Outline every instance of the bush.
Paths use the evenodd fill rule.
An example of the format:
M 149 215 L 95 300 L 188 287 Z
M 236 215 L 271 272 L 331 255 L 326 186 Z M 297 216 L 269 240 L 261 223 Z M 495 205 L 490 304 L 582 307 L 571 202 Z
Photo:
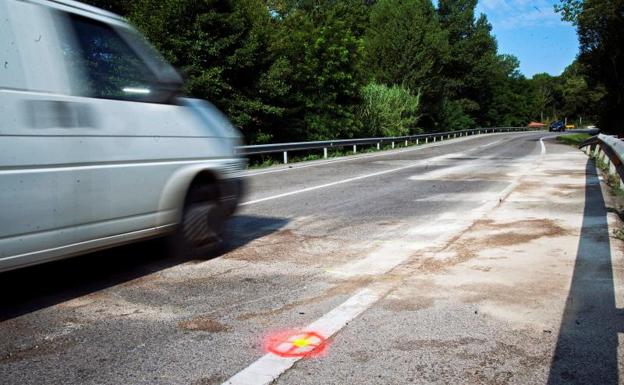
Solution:
M 362 103 L 359 116 L 365 128 L 364 131 L 365 136 L 373 137 L 380 136 L 398 136 L 407 135 L 418 131 L 416 125 L 420 117 L 419 113 L 420 101 L 421 96 L 420 91 L 415 95 L 407 88 L 398 86 L 393 86 L 389 87 L 383 84 L 371 83 L 362 88 Z
M 441 131 L 455 131 L 475 128 L 475 121 L 466 112 L 467 106 L 469 109 L 470 105 L 461 101 L 447 99 L 443 102 L 441 110 L 440 123 L 441 127 L 438 129 Z

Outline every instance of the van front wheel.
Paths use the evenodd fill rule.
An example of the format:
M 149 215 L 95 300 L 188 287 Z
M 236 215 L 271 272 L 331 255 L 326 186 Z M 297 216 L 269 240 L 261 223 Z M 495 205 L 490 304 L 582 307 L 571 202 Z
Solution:
M 222 241 L 221 237 L 225 220 L 224 211 L 220 204 L 218 190 L 214 184 L 206 184 L 204 185 L 196 185 L 191 187 L 186 197 L 181 220 L 172 239 L 172 244 L 174 255 L 181 257 L 204 257 L 208 256 L 221 246 Z

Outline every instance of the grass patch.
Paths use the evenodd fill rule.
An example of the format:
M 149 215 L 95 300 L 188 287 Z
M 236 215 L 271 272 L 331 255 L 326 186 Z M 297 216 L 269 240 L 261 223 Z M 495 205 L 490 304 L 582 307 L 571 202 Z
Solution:
M 573 146 L 578 146 L 586 140 L 590 138 L 592 136 L 591 135 L 584 133 L 577 133 L 573 134 L 567 134 L 559 136 L 556 138 L 559 142 Z

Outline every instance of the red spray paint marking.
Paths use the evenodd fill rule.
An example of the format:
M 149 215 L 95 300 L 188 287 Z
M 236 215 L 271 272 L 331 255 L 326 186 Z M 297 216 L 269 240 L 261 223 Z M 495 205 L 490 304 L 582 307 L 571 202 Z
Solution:
M 281 357 L 287 358 L 304 357 L 310 357 L 312 358 L 321 356 L 325 351 L 328 345 L 326 339 L 318 333 L 310 331 L 289 331 L 272 334 L 268 336 L 265 340 L 264 346 L 266 351 Z

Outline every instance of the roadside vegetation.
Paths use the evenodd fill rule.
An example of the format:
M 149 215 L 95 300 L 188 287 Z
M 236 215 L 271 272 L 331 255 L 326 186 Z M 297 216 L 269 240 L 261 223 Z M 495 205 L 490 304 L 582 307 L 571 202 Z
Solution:
M 589 156 L 595 163 L 596 167 L 602 175 L 609 189 L 608 190 L 613 198 L 611 203 L 613 207 L 607 209 L 614 211 L 624 222 L 624 191 L 620 184 L 620 177 L 610 172 L 608 163 L 593 155 L 593 154 Z M 613 232 L 613 236 L 621 240 L 624 240 L 624 227 L 618 227 Z
M 592 136 L 591 135 L 584 133 L 577 133 L 573 134 L 567 134 L 559 136 L 556 138 L 559 142 L 573 146 L 577 147 L 586 140 L 590 138 Z
M 537 75 L 529 80 L 518 71 L 519 62 L 514 56 L 500 54 L 487 16 L 475 13 L 476 0 L 266 0 L 84 0 L 89 3 L 118 13 L 129 19 L 186 77 L 185 92 L 189 95 L 210 100 L 223 110 L 242 131 L 249 144 L 408 134 L 497 126 L 523 126 L 533 120 L 547 122 L 566 117 L 572 122 L 591 123 L 609 91 L 604 84 L 587 78 L 589 65 L 585 60 L 573 63 L 561 76 Z M 577 21 L 565 11 L 566 18 Z

